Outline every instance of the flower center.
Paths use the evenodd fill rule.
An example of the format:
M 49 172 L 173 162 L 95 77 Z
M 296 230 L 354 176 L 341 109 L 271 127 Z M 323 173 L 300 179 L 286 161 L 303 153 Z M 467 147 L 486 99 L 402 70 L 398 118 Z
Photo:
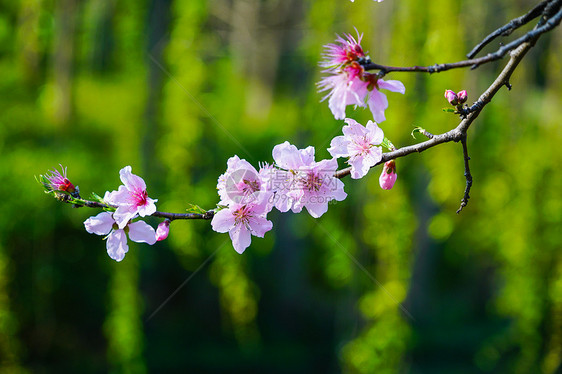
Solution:
M 134 200 L 134 204 L 137 206 L 142 206 L 146 205 L 147 201 L 147 192 L 144 190 L 135 190 L 132 194 L 132 199 Z
M 235 218 L 235 225 L 242 224 L 247 226 L 249 222 L 249 218 L 251 217 L 250 211 L 246 205 L 245 205 L 235 210 L 233 214 Z
M 322 180 L 321 176 L 316 173 L 311 171 L 306 174 L 301 180 L 301 182 L 304 188 L 305 189 L 309 191 L 319 191 L 319 190 L 322 185 Z

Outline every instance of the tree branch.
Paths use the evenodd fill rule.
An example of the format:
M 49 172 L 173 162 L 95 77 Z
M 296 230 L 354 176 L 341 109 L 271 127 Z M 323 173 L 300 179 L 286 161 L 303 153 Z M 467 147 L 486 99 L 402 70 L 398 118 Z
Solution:
M 458 215 L 462 210 L 468 203 L 470 190 L 472 186 L 472 181 L 473 183 L 472 176 L 470 171 L 469 162 L 470 158 L 468 154 L 467 141 L 466 135 L 461 140 L 463 148 L 464 162 L 465 171 L 464 175 L 466 179 L 466 185 L 463 197 L 459 208 L 456 212 Z
M 497 37 L 500 36 L 509 36 L 513 31 L 529 22 L 540 15 L 551 0 L 545 0 L 540 3 L 532 9 L 526 14 L 517 18 L 513 19 L 508 23 L 500 28 L 491 33 L 487 36 L 467 54 L 467 58 L 471 59 L 475 57 L 477 53 L 481 51 L 484 47 Z
M 437 64 L 429 66 L 397 67 L 381 65 L 370 62 L 363 65 L 365 70 L 380 70 L 382 76 L 390 72 L 415 72 L 436 73 L 457 68 L 467 67 L 469 66 L 474 69 L 483 64 L 501 59 L 509 52 L 523 44 L 531 41 L 535 41 L 542 34 L 551 30 L 559 24 L 562 18 L 562 10 L 560 10 L 560 0 L 557 0 L 550 4 L 554 4 L 550 9 L 554 10 L 558 5 L 558 11 L 543 24 L 526 33 L 525 35 L 499 48 L 496 52 L 490 53 L 482 57 L 451 63 Z

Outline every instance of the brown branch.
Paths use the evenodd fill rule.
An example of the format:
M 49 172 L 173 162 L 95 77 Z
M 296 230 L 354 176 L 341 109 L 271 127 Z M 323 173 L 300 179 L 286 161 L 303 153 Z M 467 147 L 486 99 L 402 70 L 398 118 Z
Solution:
M 533 44 L 540 35 L 551 30 L 559 24 L 562 18 L 562 10 L 558 9 L 556 13 L 540 26 L 528 32 L 521 37 L 499 48 L 496 52 L 490 53 L 482 57 L 451 63 L 437 64 L 429 66 L 397 67 L 381 65 L 370 62 L 363 65 L 365 70 L 380 70 L 382 76 L 390 72 L 415 72 L 436 73 L 457 68 L 470 67 L 474 69 L 483 64 L 501 59 L 509 52 L 513 51 L 524 43 L 533 42 Z M 556 0 L 553 4 L 560 6 L 560 1 Z
M 461 140 L 463 148 L 464 163 L 465 171 L 464 175 L 466 179 L 466 185 L 463 197 L 459 208 L 456 212 L 458 215 L 462 210 L 468 203 L 470 190 L 472 186 L 473 179 L 470 171 L 469 162 L 470 158 L 468 154 L 467 141 L 466 135 Z
M 540 15 L 551 0 L 545 0 L 540 3 L 532 9 L 526 14 L 517 18 L 511 20 L 510 22 L 494 31 L 487 36 L 467 54 L 467 58 L 471 59 L 475 57 L 483 48 L 493 40 L 499 36 L 509 36 L 513 31 L 529 22 Z
M 212 209 L 201 213 L 173 213 L 157 211 L 150 216 L 161 218 L 165 218 L 171 220 L 169 221 L 183 219 L 185 220 L 198 219 L 209 220 L 213 218 L 215 211 Z M 65 193 L 58 193 L 56 197 L 61 201 L 72 204 L 77 208 L 82 207 L 98 208 L 107 209 L 115 209 L 116 207 L 109 204 L 104 203 L 96 201 L 87 200 L 79 198 L 74 198 L 70 195 Z

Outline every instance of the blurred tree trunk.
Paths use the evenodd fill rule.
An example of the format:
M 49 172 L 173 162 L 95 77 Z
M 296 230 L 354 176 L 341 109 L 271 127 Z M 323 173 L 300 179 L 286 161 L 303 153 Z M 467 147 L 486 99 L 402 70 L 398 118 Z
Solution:
M 56 11 L 56 21 L 54 52 L 54 83 L 55 89 L 54 112 L 54 117 L 55 123 L 62 127 L 66 127 L 71 119 L 73 108 L 73 99 L 72 90 L 73 85 L 75 38 L 76 34 L 77 0 L 61 0 L 57 2 Z
M 300 2 L 293 0 L 280 1 L 276 0 L 267 1 L 255 0 L 236 0 L 231 4 L 229 24 L 233 27 L 230 36 L 231 49 L 236 67 L 245 73 L 249 84 L 246 93 L 246 102 L 245 111 L 250 117 L 265 118 L 269 113 L 273 100 L 274 89 L 284 40 L 287 32 L 299 19 L 294 19 Z

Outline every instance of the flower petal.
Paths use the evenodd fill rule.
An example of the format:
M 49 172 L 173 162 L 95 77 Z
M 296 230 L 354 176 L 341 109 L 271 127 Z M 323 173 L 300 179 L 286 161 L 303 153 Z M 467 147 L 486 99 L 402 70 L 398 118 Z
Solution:
M 156 238 L 155 231 L 150 225 L 143 221 L 138 221 L 132 223 L 128 225 L 129 231 L 129 238 L 133 241 L 140 243 L 146 243 L 152 246 L 156 242 Z
M 126 166 L 120 170 L 120 178 L 123 183 L 130 191 L 139 190 L 146 190 L 146 184 L 142 178 L 134 174 L 132 174 L 132 170 L 131 166 Z
M 124 231 L 119 229 L 112 232 L 107 238 L 107 242 L 106 244 L 109 257 L 117 261 L 122 261 L 128 251 L 127 239 Z
M 381 88 L 386 89 L 392 92 L 398 92 L 402 94 L 406 93 L 405 92 L 405 87 L 403 83 L 397 80 L 391 80 L 385 81 L 382 79 L 377 80 L 377 85 Z
M 385 110 L 388 106 L 388 101 L 385 94 L 382 93 L 376 89 L 373 89 L 369 94 L 368 98 L 368 102 L 369 108 L 373 115 L 375 122 L 379 123 L 382 122 L 386 119 L 384 113 Z
M 110 232 L 115 221 L 112 217 L 112 214 L 108 212 L 102 212 L 95 216 L 88 218 L 84 223 L 87 232 L 92 234 L 102 235 L 106 235 Z
M 249 230 L 245 226 L 241 225 L 237 225 L 229 231 L 230 238 L 231 238 L 234 249 L 241 255 L 245 250 L 251 243 L 251 235 Z
M 271 230 L 273 226 L 272 222 L 261 216 L 254 216 L 249 219 L 249 225 L 253 235 L 263 238 L 266 232 Z
M 273 148 L 272 155 L 274 160 L 277 165 L 281 167 L 286 169 L 293 170 L 298 169 L 302 164 L 302 156 L 297 147 L 291 144 L 286 140 L 284 143 L 277 145 Z
M 234 225 L 235 219 L 230 209 L 222 209 L 214 214 L 214 216 L 211 222 L 212 228 L 213 230 L 222 233 L 229 232 Z
M 337 136 L 332 139 L 332 140 L 330 144 L 330 148 L 327 149 L 331 156 L 336 158 L 343 157 L 348 157 L 349 155 L 348 147 L 349 143 L 345 136 Z
M 369 134 L 371 144 L 377 145 L 381 144 L 384 139 L 384 133 L 382 129 L 374 122 L 369 120 L 366 126 L 367 129 Z

